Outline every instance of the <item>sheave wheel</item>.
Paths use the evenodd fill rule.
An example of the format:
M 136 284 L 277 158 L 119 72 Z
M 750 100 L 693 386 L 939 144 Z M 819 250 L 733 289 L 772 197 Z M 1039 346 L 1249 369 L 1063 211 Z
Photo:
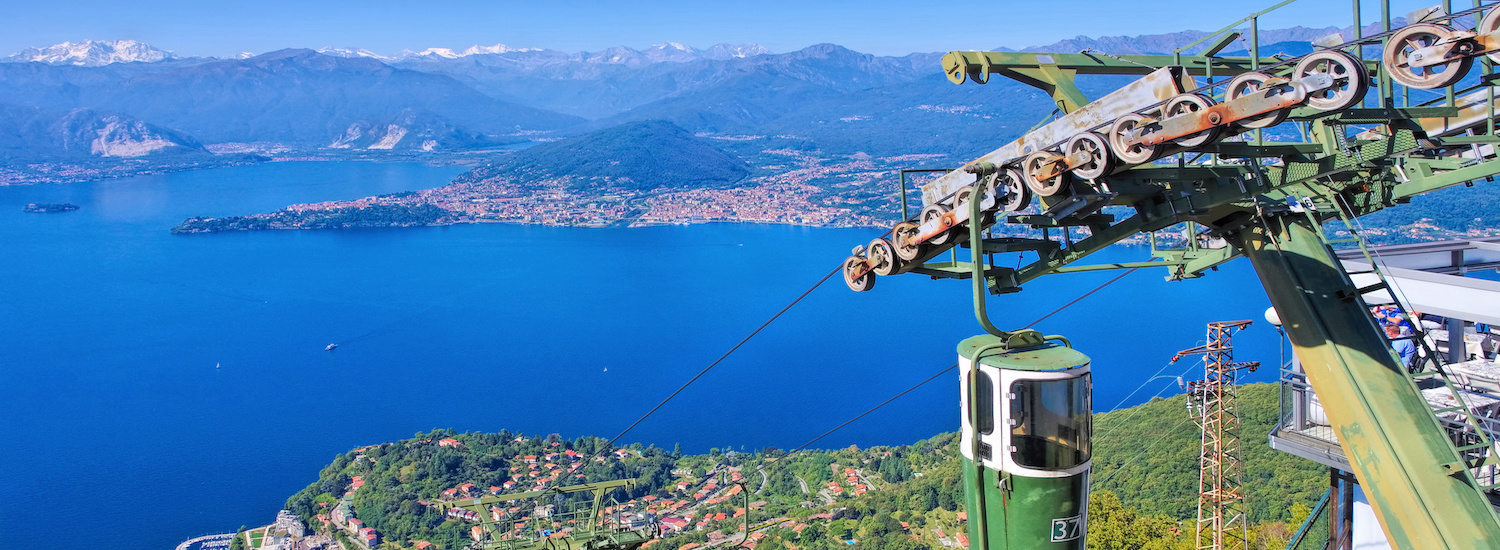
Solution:
M 1081 152 L 1087 152 L 1089 156 L 1089 161 L 1073 169 L 1073 174 L 1081 179 L 1092 180 L 1102 177 L 1108 173 L 1113 166 L 1113 158 L 1110 153 L 1108 144 L 1105 138 L 1093 132 L 1086 132 L 1071 138 L 1063 148 L 1068 157 Z
M 1492 9 L 1484 16 L 1475 30 L 1481 34 L 1490 34 L 1500 30 L 1500 8 Z M 1500 51 L 1485 54 L 1493 63 L 1500 63 Z
M 1329 88 L 1309 93 L 1307 101 L 1308 105 L 1319 110 L 1328 111 L 1344 109 L 1354 105 L 1362 100 L 1368 88 L 1368 77 L 1364 63 L 1343 52 L 1331 50 L 1324 50 L 1305 56 L 1295 67 L 1292 79 L 1296 80 L 1311 75 L 1321 73 L 1329 74 L 1334 80 L 1333 85 Z
M 919 233 L 919 225 L 909 222 L 900 222 L 893 227 L 891 240 L 897 257 L 904 261 L 913 261 L 922 254 L 924 243 L 916 242 L 915 238 Z
M 927 205 L 921 212 L 920 219 L 923 225 L 930 221 L 942 218 L 947 212 L 952 211 L 950 207 L 940 204 Z M 951 232 L 952 228 L 949 229 L 928 239 L 928 242 L 935 246 L 939 246 L 947 243 L 951 236 Z
M 1468 56 L 1454 58 L 1440 64 L 1422 67 L 1411 67 L 1409 56 L 1416 50 L 1430 46 L 1454 33 L 1452 29 L 1441 25 L 1426 23 L 1420 23 L 1405 27 L 1389 38 L 1383 51 L 1382 62 L 1383 66 L 1394 80 L 1408 87 L 1423 89 L 1429 89 L 1447 86 L 1460 80 L 1470 69 L 1473 58 Z
M 1167 102 L 1165 109 L 1165 117 L 1169 119 L 1176 116 L 1186 115 L 1212 107 L 1215 103 L 1212 99 L 1198 94 L 1179 94 Z M 1204 131 L 1177 138 L 1172 141 L 1177 145 L 1190 149 L 1210 143 L 1218 139 L 1220 132 L 1220 127 L 1216 126 Z
M 1006 212 L 1017 212 L 1026 208 L 1030 202 L 1030 193 L 1019 170 L 1012 168 L 1007 168 L 1000 171 L 997 175 L 995 182 L 996 193 L 1004 193 L 1000 196 L 999 203 L 1000 209 Z
M 847 286 L 852 290 L 856 292 L 861 292 L 866 291 L 873 287 L 876 275 L 873 271 L 865 271 L 865 261 L 857 256 L 849 256 L 844 263 L 843 272 L 843 276 Z M 855 276 L 862 271 L 864 271 L 863 275 Z
M 1110 149 L 1122 163 L 1133 165 L 1146 163 L 1153 159 L 1160 148 L 1159 144 L 1150 146 L 1142 144 L 1127 146 L 1124 134 L 1134 129 L 1142 123 L 1144 119 L 1143 115 L 1131 113 L 1120 117 L 1112 125 L 1109 136 Z
M 1246 72 L 1235 77 L 1228 83 L 1226 91 L 1226 102 L 1243 97 L 1258 94 L 1268 97 L 1285 94 L 1291 89 L 1285 85 L 1267 89 L 1265 85 L 1272 77 L 1264 73 L 1256 72 Z M 1284 122 L 1290 113 L 1290 109 L 1279 109 L 1274 111 L 1239 120 L 1235 124 L 1241 127 L 1255 129 L 1272 127 Z
M 1032 191 L 1041 196 L 1048 197 L 1059 194 L 1064 189 L 1068 176 L 1068 172 L 1062 172 L 1048 179 L 1040 179 L 1041 171 L 1051 163 L 1060 160 L 1062 156 L 1049 151 L 1040 151 L 1027 156 L 1023 162 L 1023 173 L 1026 184 Z
M 873 265 L 873 270 L 877 275 L 888 276 L 895 274 L 899 269 L 899 260 L 890 241 L 883 238 L 878 238 L 871 241 L 866 248 L 866 257 L 868 262 Z
M 954 193 L 953 210 L 961 213 L 965 215 L 969 212 L 970 208 L 969 202 L 972 198 L 974 188 L 971 184 L 960 188 Z M 981 211 L 984 209 L 981 203 Z

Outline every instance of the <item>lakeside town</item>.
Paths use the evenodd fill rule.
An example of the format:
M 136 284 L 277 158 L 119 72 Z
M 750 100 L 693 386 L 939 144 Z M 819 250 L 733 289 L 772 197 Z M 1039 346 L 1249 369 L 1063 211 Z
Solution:
M 831 156 L 789 149 L 769 149 L 756 156 L 753 163 L 758 174 L 730 186 L 718 187 L 636 189 L 608 177 L 569 176 L 529 179 L 505 171 L 488 177 L 460 178 L 442 187 L 348 200 L 295 204 L 277 212 L 222 218 L 192 218 L 175 231 L 186 233 L 249 229 L 285 229 L 409 225 L 446 225 L 458 223 L 510 223 L 582 227 L 678 225 L 720 222 L 765 223 L 826 227 L 870 227 L 887 225 L 897 210 L 897 172 L 915 159 L 909 157 L 873 158 L 867 155 Z M 390 211 L 400 212 L 404 221 L 414 212 L 421 213 L 411 221 L 392 222 Z M 910 191 L 914 199 L 920 193 L 914 185 Z

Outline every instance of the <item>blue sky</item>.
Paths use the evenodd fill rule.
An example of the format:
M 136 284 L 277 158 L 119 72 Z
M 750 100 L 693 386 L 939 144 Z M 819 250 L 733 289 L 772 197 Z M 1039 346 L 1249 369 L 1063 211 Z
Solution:
M 1197 0 L 1074 0 L 1067 2 L 862 0 L 629 1 L 568 0 L 415 2 L 411 0 L 318 1 L 266 0 L 251 2 L 148 0 L 74 0 L 63 2 L 14 2 L 0 17 L 0 56 L 25 48 L 86 39 L 135 39 L 187 56 L 227 56 L 243 52 L 262 53 L 288 47 L 359 47 L 383 54 L 434 47 L 464 48 L 474 44 L 593 51 L 619 45 L 639 48 L 669 40 L 701 48 L 718 43 L 756 43 L 782 53 L 825 41 L 879 55 L 1043 45 L 1074 36 L 1141 35 L 1192 29 L 1215 30 L 1253 12 L 1273 5 L 1275 1 L 1224 2 Z M 1301 0 L 1266 17 L 1264 28 L 1346 26 L 1353 18 L 1349 0 Z M 1397 16 L 1436 1 L 1396 1 L 1392 10 Z M 1373 21 L 1380 2 L 1365 0 L 1365 21 Z

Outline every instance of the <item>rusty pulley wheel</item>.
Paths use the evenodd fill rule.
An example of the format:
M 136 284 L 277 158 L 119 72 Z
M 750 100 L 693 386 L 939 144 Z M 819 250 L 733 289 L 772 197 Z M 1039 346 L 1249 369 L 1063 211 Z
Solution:
M 925 226 L 930 222 L 940 224 L 942 218 L 952 209 L 946 205 L 936 203 L 924 207 L 920 214 L 920 218 L 921 224 Z M 951 228 L 929 238 L 927 241 L 933 245 L 939 246 L 947 243 L 951 236 Z
M 891 239 L 897 257 L 906 262 L 913 261 L 920 256 L 923 251 L 924 245 L 915 239 L 920 233 L 918 225 L 910 222 L 900 222 L 893 227 Z
M 1197 94 L 1179 94 L 1167 102 L 1164 111 L 1164 118 L 1169 119 L 1173 117 L 1187 115 L 1210 108 L 1216 104 L 1211 98 Z M 1173 143 L 1179 146 L 1190 149 L 1210 143 L 1218 139 L 1220 132 L 1220 126 L 1215 126 L 1206 130 L 1174 139 Z
M 1145 117 L 1139 114 L 1132 113 L 1120 117 L 1113 123 L 1108 137 L 1111 150 L 1121 162 L 1132 165 L 1141 164 L 1151 161 L 1160 150 L 1160 145 L 1147 145 L 1138 143 L 1134 145 L 1127 145 L 1125 134 L 1135 129 L 1143 124 Z
M 1448 86 L 1463 78 L 1472 65 L 1472 57 L 1465 56 L 1455 57 L 1445 62 L 1426 66 L 1412 66 L 1412 54 L 1417 50 L 1431 46 L 1452 35 L 1454 29 L 1441 25 L 1426 23 L 1420 23 L 1404 27 L 1386 41 L 1382 57 L 1382 66 L 1396 82 L 1412 88 L 1429 89 Z
M 1077 135 L 1070 139 L 1064 147 L 1065 154 L 1070 157 L 1076 154 L 1085 153 L 1089 156 L 1089 161 L 1072 169 L 1074 175 L 1082 179 L 1093 180 L 1105 176 L 1112 169 L 1114 158 L 1110 152 L 1108 142 L 1104 137 L 1092 132 L 1086 132 Z
M 873 270 L 877 275 L 888 276 L 895 274 L 899 271 L 900 263 L 893 246 L 889 240 L 882 238 L 876 238 L 867 245 L 865 254 L 867 263 L 871 265 Z
M 1268 97 L 1290 93 L 1293 88 L 1285 85 L 1269 87 L 1265 85 L 1274 78 L 1268 74 L 1257 72 L 1247 72 L 1239 75 L 1230 80 L 1226 87 L 1225 96 L 1226 102 L 1245 97 L 1259 94 L 1263 97 Z M 1290 113 L 1290 109 L 1277 109 L 1277 110 L 1238 120 L 1235 124 L 1241 127 L 1255 129 L 1273 127 L 1285 121 Z
M 1293 75 L 1294 80 L 1317 74 L 1327 74 L 1334 80 L 1331 87 L 1308 93 L 1307 105 L 1319 110 L 1328 111 L 1345 109 L 1359 103 L 1368 91 L 1369 79 L 1363 62 L 1343 52 L 1332 50 L 1323 50 L 1306 56 L 1296 64 Z
M 873 287 L 876 275 L 873 271 L 867 270 L 865 260 L 857 256 L 851 256 L 845 259 L 843 270 L 843 276 L 847 286 L 855 292 L 867 291 Z
M 968 216 L 971 211 L 970 202 L 973 198 L 974 188 L 973 184 L 959 188 L 954 194 L 954 203 L 953 210 L 963 216 Z M 979 217 L 982 221 L 981 226 L 986 225 L 990 219 L 988 212 L 994 208 L 994 196 L 995 192 L 992 186 L 987 185 L 985 195 L 980 198 L 979 211 Z M 957 226 L 964 229 L 957 232 L 957 237 L 962 241 L 967 235 L 966 226 L 961 224 Z
M 1027 156 L 1023 161 L 1023 172 L 1025 181 L 1028 187 L 1039 196 L 1048 197 L 1054 196 L 1062 192 L 1066 185 L 1068 178 L 1068 171 L 1060 171 L 1048 179 L 1042 179 L 1043 173 L 1052 164 L 1063 160 L 1062 155 L 1049 151 L 1040 151 Z

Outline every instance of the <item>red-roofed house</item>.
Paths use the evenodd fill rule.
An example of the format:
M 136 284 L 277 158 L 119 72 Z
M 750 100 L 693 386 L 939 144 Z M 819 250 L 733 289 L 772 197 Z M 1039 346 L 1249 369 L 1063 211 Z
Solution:
M 439 446 L 444 447 L 461 447 L 462 443 L 452 438 L 445 438 L 438 441 Z
M 360 530 L 359 533 L 359 537 L 365 542 L 367 546 L 372 547 L 380 544 L 379 534 L 373 529 L 368 527 Z

